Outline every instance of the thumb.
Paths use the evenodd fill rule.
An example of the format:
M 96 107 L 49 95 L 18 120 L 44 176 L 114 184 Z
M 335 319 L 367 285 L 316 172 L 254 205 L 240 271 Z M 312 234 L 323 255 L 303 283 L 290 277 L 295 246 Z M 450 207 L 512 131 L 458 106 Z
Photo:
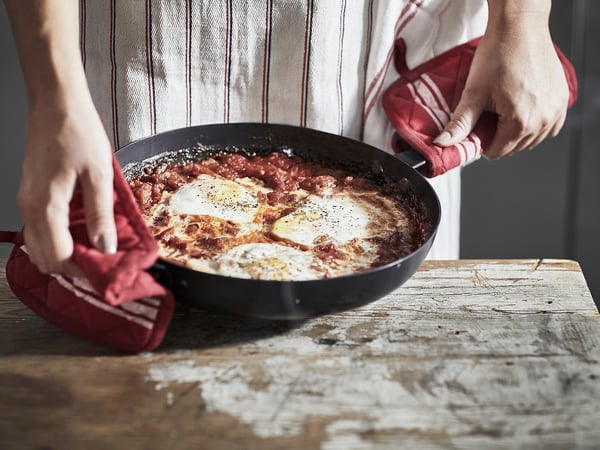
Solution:
M 96 167 L 92 168 L 80 177 L 80 182 L 85 210 L 87 230 L 90 240 L 96 248 L 105 253 L 115 253 L 117 249 L 117 235 L 114 216 L 113 189 L 113 176 L 112 167 L 109 166 L 110 170 L 106 172 L 101 171 Z
M 457 144 L 465 139 L 471 132 L 474 128 L 485 107 L 485 102 L 472 95 L 471 96 L 466 89 L 463 93 L 459 102 L 451 116 L 450 120 L 440 134 L 434 139 L 433 143 L 442 147 L 446 147 Z

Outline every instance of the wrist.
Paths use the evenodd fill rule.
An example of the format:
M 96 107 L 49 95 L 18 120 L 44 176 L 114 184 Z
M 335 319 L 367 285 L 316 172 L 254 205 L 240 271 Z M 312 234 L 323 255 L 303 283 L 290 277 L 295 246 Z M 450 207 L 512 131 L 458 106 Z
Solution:
M 40 60 L 36 61 L 34 66 L 29 69 L 25 81 L 29 110 L 38 109 L 50 105 L 61 108 L 67 108 L 73 103 L 88 100 L 90 96 L 84 70 L 78 55 L 69 56 L 60 51 L 56 52 L 47 51 Z
M 486 35 L 492 34 L 496 35 L 500 35 L 508 33 L 513 34 L 521 34 L 548 28 L 552 0 L 488 0 L 488 25 L 486 31 Z

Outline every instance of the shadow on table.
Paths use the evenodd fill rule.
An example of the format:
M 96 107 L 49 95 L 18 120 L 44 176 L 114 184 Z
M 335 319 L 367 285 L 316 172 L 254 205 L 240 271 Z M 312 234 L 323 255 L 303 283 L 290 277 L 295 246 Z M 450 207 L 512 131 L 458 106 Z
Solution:
M 183 304 L 178 304 L 173 318 L 163 343 L 157 351 L 167 351 L 189 349 L 199 349 L 240 344 L 285 333 L 301 325 L 304 321 L 265 320 L 224 314 L 216 314 L 193 308 Z
M 159 352 L 191 349 L 189 350 L 240 344 L 284 333 L 301 325 L 303 321 L 276 321 L 253 319 L 237 316 L 211 313 L 181 304 L 177 304 L 173 318 L 163 342 L 154 352 Z M 50 324 L 30 311 L 23 311 L 19 304 L 19 322 L 8 328 L 9 332 L 4 334 L 0 340 L 0 356 L 48 356 L 52 355 L 73 356 L 127 356 L 131 354 L 110 349 L 72 335 Z

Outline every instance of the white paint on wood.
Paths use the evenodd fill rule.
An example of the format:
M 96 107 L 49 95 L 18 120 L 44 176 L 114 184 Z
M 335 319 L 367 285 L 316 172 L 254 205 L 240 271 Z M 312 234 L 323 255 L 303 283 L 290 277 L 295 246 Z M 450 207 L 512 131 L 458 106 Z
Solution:
M 564 428 L 591 427 L 599 418 L 600 384 L 591 378 L 600 379 L 600 367 L 575 364 L 572 354 L 555 352 L 551 356 L 492 355 L 473 357 L 467 350 L 463 356 L 450 355 L 446 358 L 427 357 L 428 343 L 424 342 L 418 354 L 406 355 L 406 349 L 384 336 L 351 350 L 346 346 L 327 346 L 309 342 L 303 334 L 311 325 L 282 336 L 272 337 L 243 345 L 240 350 L 253 349 L 254 357 L 221 360 L 201 365 L 193 359 L 151 364 L 148 379 L 156 384 L 157 389 L 164 389 L 180 383 L 196 383 L 209 412 L 226 413 L 251 426 L 255 435 L 263 438 L 299 436 L 306 422 L 320 418 L 329 423 L 326 429 L 328 437 L 322 448 L 368 448 L 368 441 L 360 437 L 369 432 L 406 432 L 426 434 L 445 430 L 451 438 L 459 440 L 483 427 L 501 435 L 528 436 L 536 430 L 552 431 L 547 419 L 560 420 Z M 562 397 L 569 399 L 563 411 L 555 411 Z M 380 333 L 390 328 L 389 320 L 375 329 Z M 400 350 L 397 357 L 393 356 L 393 348 Z M 416 322 L 409 334 L 419 329 Z M 498 412 L 504 418 L 498 421 Z M 592 354 L 599 355 L 596 347 Z

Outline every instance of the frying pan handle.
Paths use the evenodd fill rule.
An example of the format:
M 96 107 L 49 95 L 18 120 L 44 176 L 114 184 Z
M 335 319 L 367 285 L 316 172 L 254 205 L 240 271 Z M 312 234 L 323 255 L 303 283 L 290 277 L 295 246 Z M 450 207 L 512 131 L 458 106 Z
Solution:
M 414 169 L 416 169 L 426 164 L 427 162 L 426 160 L 419 152 L 412 148 L 406 150 L 396 154 L 394 154 L 394 157 L 409 165 Z

